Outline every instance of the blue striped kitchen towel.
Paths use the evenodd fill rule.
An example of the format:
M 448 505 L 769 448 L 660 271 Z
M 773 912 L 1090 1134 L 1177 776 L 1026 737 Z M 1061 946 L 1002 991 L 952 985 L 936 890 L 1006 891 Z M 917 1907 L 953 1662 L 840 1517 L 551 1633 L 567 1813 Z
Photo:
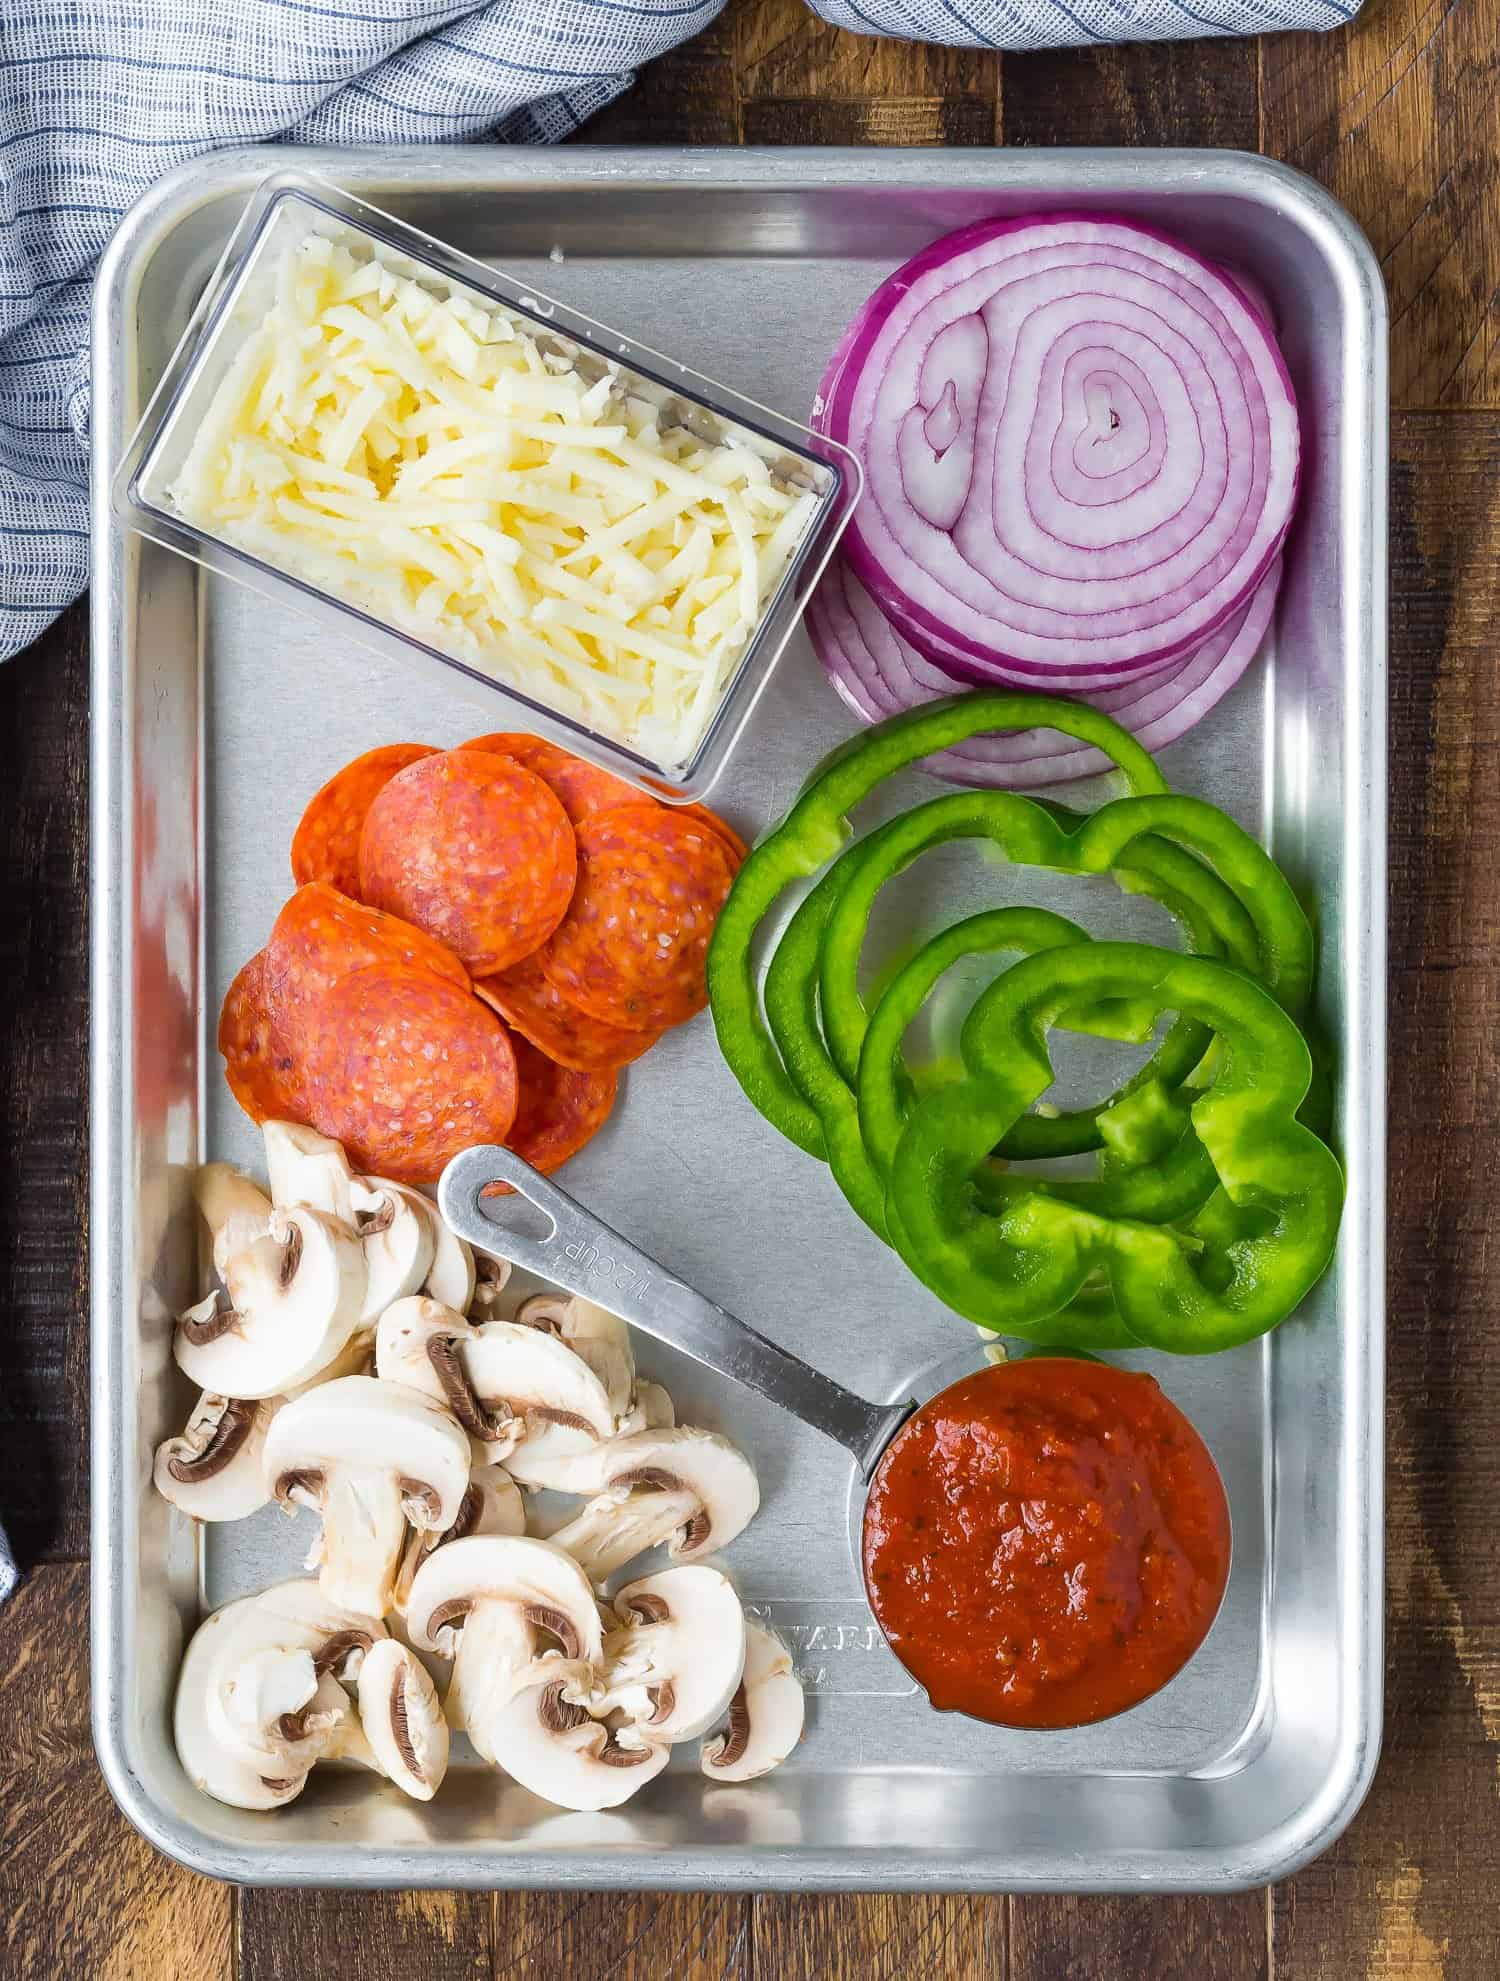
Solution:
M 185 159 L 216 148 L 277 139 L 333 144 L 491 140 L 533 144 L 564 138 L 631 84 L 634 69 L 706 27 L 725 0 L 227 0 L 5 0 L 0 10 L 0 660 L 30 643 L 87 582 L 87 310 L 93 267 L 123 213 L 152 182 Z M 1353 16 L 1359 0 L 817 0 L 820 14 L 855 33 L 1011 49 L 1336 26 Z

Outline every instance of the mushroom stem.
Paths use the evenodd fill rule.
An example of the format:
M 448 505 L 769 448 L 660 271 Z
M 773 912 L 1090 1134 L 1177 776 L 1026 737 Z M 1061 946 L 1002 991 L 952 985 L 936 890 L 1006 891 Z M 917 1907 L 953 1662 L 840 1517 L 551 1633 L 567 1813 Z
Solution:
M 692 1490 L 633 1489 L 626 1487 L 610 1489 L 593 1497 L 572 1519 L 549 1536 L 553 1543 L 573 1555 L 593 1583 L 599 1584 L 647 1550 L 666 1543 L 692 1522 L 701 1502 Z
M 484 1739 L 484 1731 L 510 1697 L 519 1676 L 533 1660 L 534 1633 L 517 1610 L 498 1605 L 478 1606 L 464 1623 L 444 1703 L 444 1714 L 452 1731 L 467 1731 L 477 1752 L 493 1765 L 496 1757 Z
M 266 1231 L 272 1211 L 271 1200 L 252 1179 L 229 1163 L 213 1162 L 201 1166 L 194 1179 L 194 1195 L 210 1234 L 214 1268 L 222 1277 L 228 1260 L 246 1248 Z
M 320 1587 L 330 1603 L 382 1616 L 391 1606 L 393 1585 L 407 1526 L 403 1492 L 394 1472 L 373 1466 L 367 1469 L 339 1468 L 314 1486 L 292 1485 L 284 1495 L 321 1513 L 322 1533 L 307 1557 L 306 1567 L 318 1569 Z

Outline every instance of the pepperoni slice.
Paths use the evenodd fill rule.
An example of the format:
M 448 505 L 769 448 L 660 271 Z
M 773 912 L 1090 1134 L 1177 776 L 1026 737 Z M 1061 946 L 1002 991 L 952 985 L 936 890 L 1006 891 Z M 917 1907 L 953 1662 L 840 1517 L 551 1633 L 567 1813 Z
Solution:
M 474 975 L 492 974 L 534 952 L 551 935 L 566 911 L 577 874 L 573 831 L 561 804 L 538 775 L 511 760 L 493 753 L 460 750 L 436 753 L 400 772 L 377 795 L 365 820 L 360 849 L 361 895 L 367 902 L 402 917 L 449 945 Z
M 434 751 L 427 745 L 400 742 L 370 750 L 346 765 L 317 792 L 304 812 L 291 845 L 291 869 L 298 886 L 319 880 L 354 898 L 359 894 L 359 842 L 364 820 L 376 795 L 394 775 Z
M 661 1038 L 660 1030 L 634 1031 L 593 1018 L 574 1005 L 548 980 L 535 956 L 524 959 L 504 972 L 476 981 L 475 989 L 511 1027 L 558 1064 L 584 1073 L 611 1072 L 636 1060 Z
M 302 1013 L 318 1006 L 333 986 L 356 970 L 388 963 L 424 969 L 466 991 L 470 988 L 467 973 L 453 952 L 418 928 L 351 899 L 324 883 L 309 883 L 290 898 L 276 919 L 266 950 L 266 999 L 284 1041 L 295 1050 L 300 1045 Z
M 653 802 L 632 785 L 582 758 L 573 755 L 547 739 L 523 733 L 495 732 L 460 747 L 506 756 L 541 777 L 559 799 L 575 828 L 592 813 L 626 804 L 648 804 Z
M 591 817 L 578 830 L 579 880 L 569 911 L 538 960 L 549 981 L 580 1009 L 602 1021 L 638 1029 L 663 1028 L 689 1019 L 707 1004 L 705 962 L 708 943 L 732 881 L 729 854 L 718 837 L 693 818 L 683 819 L 669 808 L 620 807 Z
M 704 804 L 696 803 L 674 808 L 678 816 L 693 818 L 714 833 L 730 856 L 731 871 L 737 873 L 749 853 L 749 846 L 732 826 Z
M 225 1063 L 225 1078 L 237 1102 L 258 1126 L 268 1120 L 299 1119 L 299 1105 L 295 1092 L 295 1073 L 290 1056 L 278 1051 L 273 1039 L 273 1023 L 267 995 L 266 951 L 259 951 L 240 969 L 230 986 L 221 1011 L 217 1042 Z
M 516 1119 L 518 1089 L 516 1061 L 509 1035 L 494 1014 L 469 991 L 427 970 L 386 962 L 357 970 L 331 986 L 315 1008 L 306 1013 L 299 1055 L 299 1087 L 304 1119 L 321 1132 L 342 1142 L 354 1167 L 412 1184 L 434 1184 L 451 1157 L 478 1143 L 504 1143 Z
M 560 1065 L 523 1038 L 513 1040 L 519 1083 L 519 1102 L 507 1145 L 543 1174 L 550 1174 L 588 1143 L 608 1119 L 617 1093 L 617 1076 L 612 1072 L 583 1072 Z M 510 1185 L 492 1185 L 485 1194 L 512 1194 Z

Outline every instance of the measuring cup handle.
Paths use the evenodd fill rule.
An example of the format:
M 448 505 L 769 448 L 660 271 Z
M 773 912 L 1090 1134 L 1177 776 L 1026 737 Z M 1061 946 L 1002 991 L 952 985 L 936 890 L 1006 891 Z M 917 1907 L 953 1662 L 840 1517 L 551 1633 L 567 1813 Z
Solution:
M 829 1379 L 684 1284 L 509 1149 L 483 1145 L 460 1154 L 447 1165 L 438 1186 L 438 1208 L 449 1228 L 465 1241 L 608 1309 L 630 1325 L 764 1396 L 849 1450 L 867 1477 L 886 1444 L 915 1406 L 910 1402 L 894 1406 L 870 1402 Z M 504 1182 L 548 1221 L 549 1232 L 539 1237 L 504 1222 L 503 1211 L 515 1198 L 482 1195 L 495 1182 Z

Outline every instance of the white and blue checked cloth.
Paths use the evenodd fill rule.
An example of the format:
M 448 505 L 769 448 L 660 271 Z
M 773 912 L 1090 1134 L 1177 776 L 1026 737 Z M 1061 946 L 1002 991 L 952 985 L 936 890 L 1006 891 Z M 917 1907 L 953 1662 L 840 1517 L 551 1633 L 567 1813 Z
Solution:
M 87 319 L 91 274 L 125 209 L 169 168 L 213 148 L 277 139 L 333 144 L 492 140 L 535 144 L 564 138 L 631 84 L 634 69 L 705 28 L 725 0 L 234 0 L 0 0 L 0 660 L 27 646 L 87 583 Z M 840 28 L 913 40 L 1014 49 L 1338 26 L 1353 16 L 1359 0 L 817 0 L 819 12 Z M 15 1582 L 11 1556 L 0 1533 L 0 1600 Z

